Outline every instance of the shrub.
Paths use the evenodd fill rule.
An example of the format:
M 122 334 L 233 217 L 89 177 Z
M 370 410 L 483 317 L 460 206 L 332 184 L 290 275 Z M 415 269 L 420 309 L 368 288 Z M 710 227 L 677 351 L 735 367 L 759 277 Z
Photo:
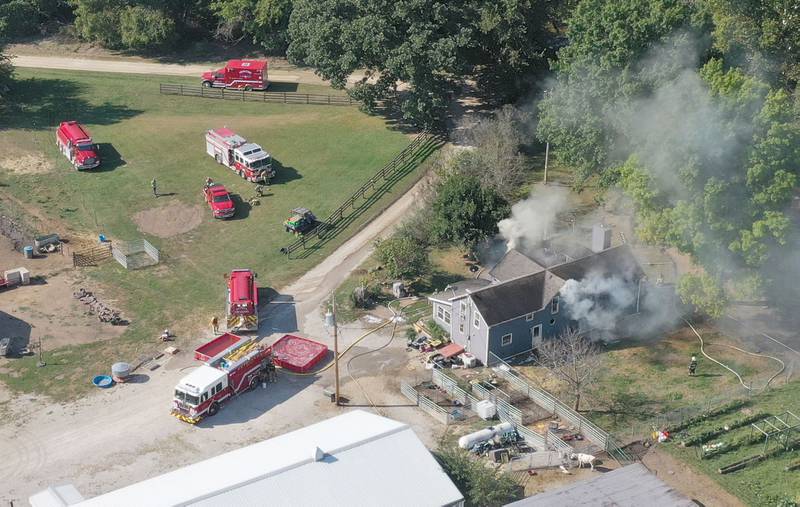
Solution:
M 175 22 L 162 11 L 142 6 L 132 6 L 125 9 L 122 13 L 120 21 L 121 42 L 126 47 L 133 49 L 153 49 L 164 45 L 174 40 L 176 36 Z
M 119 48 L 122 44 L 120 29 L 120 14 L 124 6 L 122 0 L 82 0 L 76 4 L 75 13 L 75 30 L 80 37 L 86 40 L 98 42 L 107 48 Z
M 410 279 L 419 277 L 429 272 L 430 268 L 430 263 L 427 248 L 418 244 L 413 238 L 396 235 L 388 239 L 380 239 L 375 242 L 375 255 L 378 260 L 386 269 L 389 276 L 393 278 Z

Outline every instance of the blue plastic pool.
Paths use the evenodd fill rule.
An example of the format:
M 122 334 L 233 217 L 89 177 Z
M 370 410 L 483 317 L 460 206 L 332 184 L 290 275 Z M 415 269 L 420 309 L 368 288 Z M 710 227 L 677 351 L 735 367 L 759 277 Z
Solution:
M 113 386 L 113 380 L 111 376 L 105 375 L 98 375 L 93 378 L 92 383 L 96 386 L 100 388 L 107 388 Z

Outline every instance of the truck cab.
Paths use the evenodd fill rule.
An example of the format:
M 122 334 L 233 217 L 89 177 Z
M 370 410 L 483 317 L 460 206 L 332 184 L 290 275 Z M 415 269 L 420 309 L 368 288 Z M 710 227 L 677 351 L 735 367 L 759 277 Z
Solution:
M 265 60 L 230 60 L 225 67 L 212 71 L 204 72 L 201 77 L 203 87 L 209 87 L 242 89 L 246 91 L 255 90 L 265 90 L 269 87 L 268 74 L 268 62 Z
M 258 327 L 258 293 L 255 281 L 255 273 L 249 269 L 237 269 L 232 271 L 228 277 L 227 323 L 228 329 L 233 330 L 256 331 Z
M 56 142 L 59 149 L 77 170 L 82 170 L 95 168 L 99 166 L 101 162 L 99 154 L 99 149 L 97 145 L 93 143 L 92 139 L 87 129 L 76 121 L 68 121 L 60 123 L 56 133 Z
M 175 414 L 187 420 L 197 420 L 205 415 L 212 416 L 217 413 L 221 401 L 230 396 L 226 391 L 228 387 L 228 376 L 226 372 L 217 368 L 203 364 L 179 381 L 175 389 L 173 401 L 173 410 Z
M 275 176 L 275 172 L 272 167 L 272 162 L 271 155 L 262 149 L 258 144 L 252 143 L 246 143 L 233 150 L 233 156 L 236 169 L 249 181 L 266 181 Z
M 212 212 L 214 218 L 226 219 L 234 216 L 235 212 L 235 205 L 228 192 L 224 186 L 220 184 L 213 184 L 209 186 L 205 186 L 203 191 L 205 199 Z

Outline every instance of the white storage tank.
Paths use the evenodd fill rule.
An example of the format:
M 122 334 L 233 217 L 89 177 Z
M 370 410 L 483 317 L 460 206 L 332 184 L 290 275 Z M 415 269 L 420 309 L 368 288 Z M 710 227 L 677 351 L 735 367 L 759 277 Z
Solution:
M 493 438 L 495 434 L 494 428 L 486 428 L 460 437 L 458 443 L 459 447 L 463 449 L 471 449 L 475 445 Z
M 476 405 L 476 411 L 479 417 L 484 420 L 488 420 L 494 418 L 496 415 L 496 405 L 489 400 L 480 400 Z

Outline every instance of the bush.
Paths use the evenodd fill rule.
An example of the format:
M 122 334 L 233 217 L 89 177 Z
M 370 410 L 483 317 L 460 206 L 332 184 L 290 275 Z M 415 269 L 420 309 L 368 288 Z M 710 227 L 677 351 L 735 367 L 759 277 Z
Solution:
M 33 4 L 28 0 L 11 0 L 0 4 L 0 36 L 11 37 L 30 35 L 37 31 L 39 22 L 37 10 Z
M 176 29 L 175 22 L 166 16 L 162 11 L 142 6 L 132 6 L 125 9 L 122 13 L 120 21 L 121 42 L 127 48 L 140 50 L 158 48 L 176 39 Z
M 483 187 L 477 177 L 455 174 L 450 174 L 439 184 L 436 197 L 433 202 L 431 230 L 433 239 L 440 243 L 455 243 L 470 247 L 498 233 L 498 221 L 507 217 L 510 211 L 508 203 L 493 189 Z
M 521 489 L 510 476 L 493 469 L 486 468 L 480 461 L 472 460 L 468 452 L 460 448 L 440 443 L 439 448 L 434 454 L 444 470 L 459 489 L 464 495 L 467 506 L 493 507 L 505 505 L 516 500 L 521 497 Z
M 122 46 L 122 42 L 120 30 L 120 14 L 125 6 L 121 0 L 82 0 L 76 4 L 75 13 L 75 31 L 82 39 L 98 42 L 107 48 L 118 48 Z
M 385 267 L 390 278 L 409 279 L 417 278 L 429 272 L 430 268 L 430 263 L 427 249 L 409 237 L 396 235 L 388 239 L 375 241 L 375 255 L 379 262 Z

